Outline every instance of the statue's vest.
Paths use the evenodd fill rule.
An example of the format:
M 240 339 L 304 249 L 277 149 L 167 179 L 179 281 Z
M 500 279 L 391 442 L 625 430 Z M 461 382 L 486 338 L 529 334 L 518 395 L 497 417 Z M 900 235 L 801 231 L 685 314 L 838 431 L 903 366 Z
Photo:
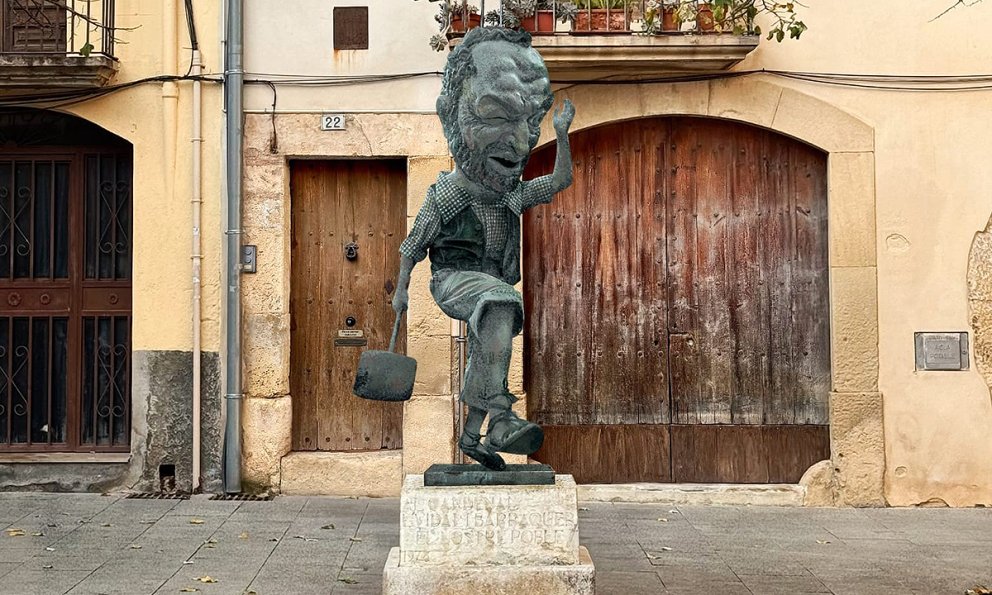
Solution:
M 466 207 L 442 225 L 438 235 L 429 250 L 432 274 L 444 269 L 470 271 L 491 272 L 492 266 L 486 266 L 486 246 L 483 225 L 470 207 Z M 495 263 L 499 270 L 497 276 L 507 283 L 513 285 L 520 281 L 519 256 L 520 232 L 520 217 L 509 208 L 505 208 L 507 223 L 507 238 L 501 262 Z

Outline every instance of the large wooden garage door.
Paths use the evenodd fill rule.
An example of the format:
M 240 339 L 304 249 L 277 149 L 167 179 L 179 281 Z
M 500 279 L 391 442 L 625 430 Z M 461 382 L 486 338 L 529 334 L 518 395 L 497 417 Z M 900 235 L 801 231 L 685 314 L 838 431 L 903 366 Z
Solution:
M 360 355 L 366 349 L 387 350 L 394 320 L 391 302 L 399 266 L 399 245 L 405 236 L 406 218 L 406 163 L 402 160 L 338 161 L 295 161 L 291 167 L 292 226 L 290 387 L 293 398 L 293 449 L 335 451 L 391 449 L 401 448 L 402 406 L 359 399 L 351 393 Z M 405 333 L 401 332 L 397 341 L 397 352 L 405 350 Z
M 829 457 L 827 403 L 830 382 L 826 212 L 826 158 L 820 151 L 769 131 L 726 121 L 691 118 L 656 118 L 607 126 L 573 134 L 575 184 L 549 204 L 525 215 L 525 383 L 530 417 L 545 426 L 547 439 L 535 457 L 584 482 L 796 482 L 810 464 Z M 549 147 L 534 155 L 527 177 L 551 171 L 555 148 Z

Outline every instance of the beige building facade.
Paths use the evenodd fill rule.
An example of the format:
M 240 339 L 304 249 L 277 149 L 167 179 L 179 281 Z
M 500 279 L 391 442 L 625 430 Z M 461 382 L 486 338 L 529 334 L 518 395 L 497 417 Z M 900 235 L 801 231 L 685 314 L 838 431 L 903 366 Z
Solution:
M 992 157 L 989 90 L 976 83 L 924 78 L 983 73 L 992 44 L 984 33 L 992 24 L 992 12 L 981 6 L 955 9 L 939 19 L 919 8 L 891 13 L 879 5 L 828 5 L 803 9 L 809 30 L 800 41 L 761 42 L 729 72 L 766 71 L 687 82 L 625 80 L 592 83 L 575 79 L 575 61 L 589 58 L 562 36 L 542 42 L 559 98 L 575 102 L 574 136 L 630 121 L 704 117 L 754 127 L 814 148 L 825 158 L 826 236 L 829 326 L 829 394 L 824 394 L 829 456 L 789 482 L 804 486 L 806 504 L 863 506 L 986 505 L 992 502 L 992 452 L 983 437 L 992 419 L 992 271 L 989 223 L 992 212 L 992 178 L 984 166 Z M 354 228 L 348 237 L 327 232 L 321 245 L 305 222 L 326 215 L 301 209 L 301 162 L 322 162 L 331 171 L 343 162 L 394 161 L 409 227 L 435 177 L 452 166 L 433 106 L 446 54 L 432 53 L 426 41 L 434 31 L 431 4 L 410 2 L 368 7 L 368 50 L 333 50 L 334 6 L 319 3 L 287 9 L 252 0 L 246 5 L 246 70 L 273 83 L 249 85 L 246 107 L 244 242 L 259 246 L 258 272 L 244 280 L 245 378 L 243 470 L 246 486 L 256 490 L 384 496 L 398 494 L 404 473 L 421 473 L 429 464 L 454 461 L 456 426 L 453 403 L 458 375 L 458 329 L 436 307 L 427 290 L 429 272 L 425 262 L 414 271 L 405 350 L 419 362 L 414 398 L 381 416 L 379 429 L 355 429 L 366 416 L 356 414 L 347 428 L 334 430 L 335 411 L 322 412 L 318 396 L 301 396 L 312 384 L 307 375 L 353 346 L 335 340 L 349 336 L 347 322 L 299 317 L 299 304 L 315 297 L 301 290 L 311 280 L 324 300 L 352 299 L 301 271 L 350 265 L 321 257 L 315 269 L 293 268 L 314 254 L 304 244 L 336 252 L 356 241 L 360 264 L 366 249 Z M 914 346 L 916 332 L 965 332 L 970 340 L 970 365 L 963 371 L 917 371 Z M 313 435 L 332 443 L 335 431 L 376 440 L 379 446 L 314 447 L 298 429 L 307 414 L 332 426 L 325 439 L 319 420 Z M 524 339 L 519 340 L 509 387 L 521 396 L 520 411 L 526 414 Z M 596 51 L 614 63 L 644 58 L 618 42 Z M 383 348 L 392 321 L 364 331 L 368 348 Z M 294 349 L 307 333 L 325 337 L 324 352 Z M 365 294 L 371 309 L 388 307 L 389 281 L 384 290 Z M 345 116 L 344 130 L 321 130 L 324 114 Z M 382 233 L 398 242 L 403 234 L 368 225 L 369 238 Z M 548 118 L 538 149 L 554 141 Z M 855 73 L 860 77 L 814 77 L 802 73 Z M 416 76 L 372 81 L 362 77 L 386 74 Z M 334 195 L 371 196 L 352 186 Z M 313 196 L 332 195 L 327 177 Z M 386 436 L 401 436 L 402 448 L 388 447 Z M 346 383 L 314 383 L 347 392 Z M 350 408 L 344 394 L 333 402 Z
M 34 330 L 31 381 L 8 377 L 6 395 L 25 395 L 30 421 L 21 421 L 21 407 L 2 408 L 15 429 L 0 445 L 4 489 L 180 491 L 220 489 L 221 469 L 220 307 L 222 171 L 222 89 L 217 76 L 223 72 L 220 4 L 194 1 L 192 17 L 198 29 L 204 74 L 215 80 L 202 82 L 200 104 L 194 105 L 193 82 L 179 79 L 191 69 L 191 47 L 183 1 L 107 0 L 100 2 L 53 2 L 45 8 L 48 20 L 12 13 L 16 26 L 12 44 L 0 50 L 0 94 L 5 117 L 3 167 L 15 174 L 33 162 L 37 178 L 4 179 L 4 197 L 12 187 L 30 202 L 36 215 L 46 212 L 44 172 L 54 171 L 56 206 L 66 191 L 71 224 L 61 228 L 57 205 L 52 226 L 55 270 L 7 271 L 2 283 L 5 294 L 4 339 L 18 343 L 17 324 L 30 320 Z M 194 464 L 193 419 L 193 353 L 198 348 L 201 358 L 202 453 Z M 17 248 L 43 261 L 44 232 L 38 215 L 31 243 L 5 237 L 5 253 Z M 200 260 L 200 307 L 194 313 L 194 260 Z M 69 370 L 42 366 L 47 354 L 58 362 L 61 349 Z M 4 348 L 4 365 L 18 367 L 18 350 Z M 194 211 L 199 206 L 200 248 L 194 248 Z M 70 91 L 81 93 L 74 98 L 37 99 Z M 193 151 L 201 155 L 202 171 L 193 173 Z M 43 408 L 48 397 L 69 411 Z M 60 301 L 70 285 L 81 297 Z M 192 120 L 198 112 L 203 128 L 195 133 Z M 68 274 L 58 271 L 64 258 L 70 262 Z M 52 331 L 47 343 L 38 339 L 49 326 Z M 50 395 L 38 387 L 48 378 Z

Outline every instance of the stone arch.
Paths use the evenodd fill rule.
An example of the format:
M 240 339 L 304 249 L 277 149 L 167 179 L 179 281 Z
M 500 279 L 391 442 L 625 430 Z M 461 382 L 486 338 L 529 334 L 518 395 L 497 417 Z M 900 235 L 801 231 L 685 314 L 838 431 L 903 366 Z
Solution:
M 557 100 L 569 99 L 577 106 L 573 132 L 609 123 L 646 117 L 679 115 L 730 119 L 763 127 L 814 146 L 828 154 L 828 219 L 831 329 L 832 391 L 830 397 L 831 459 L 812 466 L 801 482 L 807 488 L 806 503 L 816 505 L 831 504 L 861 506 L 885 505 L 883 486 L 885 463 L 881 396 L 878 391 L 878 318 L 874 160 L 874 129 L 854 116 L 818 98 L 778 85 L 766 78 L 744 77 L 691 83 L 643 83 L 571 86 L 556 91 Z M 549 117 L 542 130 L 539 147 L 555 140 Z

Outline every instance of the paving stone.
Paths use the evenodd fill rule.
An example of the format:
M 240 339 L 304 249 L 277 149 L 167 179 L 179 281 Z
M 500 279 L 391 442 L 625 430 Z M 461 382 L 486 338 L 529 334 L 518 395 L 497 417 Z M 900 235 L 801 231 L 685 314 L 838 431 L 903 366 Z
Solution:
M 617 571 L 600 571 L 597 567 L 596 580 L 596 595 L 659 595 L 668 593 L 661 579 L 655 572 L 647 571 L 639 572 Z
M 65 593 L 79 583 L 89 575 L 88 571 L 28 570 L 20 567 L 3 577 L 3 591 L 5 595 L 48 595 Z
M 191 501 L 132 500 L 94 495 L 0 493 L 0 515 L 15 519 L 5 526 L 25 529 L 25 537 L 9 537 L 0 531 L 0 593 L 17 595 L 37 593 L 116 594 L 174 593 L 184 586 L 197 586 L 203 594 L 240 593 L 247 587 L 262 595 L 308 593 L 355 595 L 380 593 L 382 568 L 390 548 L 398 544 L 398 499 L 278 498 L 270 502 L 214 502 L 200 496 Z M 679 506 L 677 515 L 671 505 L 583 503 L 579 516 L 581 543 L 589 547 L 598 570 L 599 595 L 674 593 L 792 593 L 832 591 L 839 594 L 959 593 L 976 585 L 992 586 L 992 511 L 981 509 L 825 509 Z M 221 580 L 214 584 L 179 584 L 206 573 Z M 345 577 L 359 582 L 350 585 L 337 579 Z
M 830 593 L 829 589 L 818 579 L 807 571 L 806 573 L 799 575 L 754 575 L 738 574 L 739 579 L 754 593 L 765 595 L 788 595 L 800 593 Z

